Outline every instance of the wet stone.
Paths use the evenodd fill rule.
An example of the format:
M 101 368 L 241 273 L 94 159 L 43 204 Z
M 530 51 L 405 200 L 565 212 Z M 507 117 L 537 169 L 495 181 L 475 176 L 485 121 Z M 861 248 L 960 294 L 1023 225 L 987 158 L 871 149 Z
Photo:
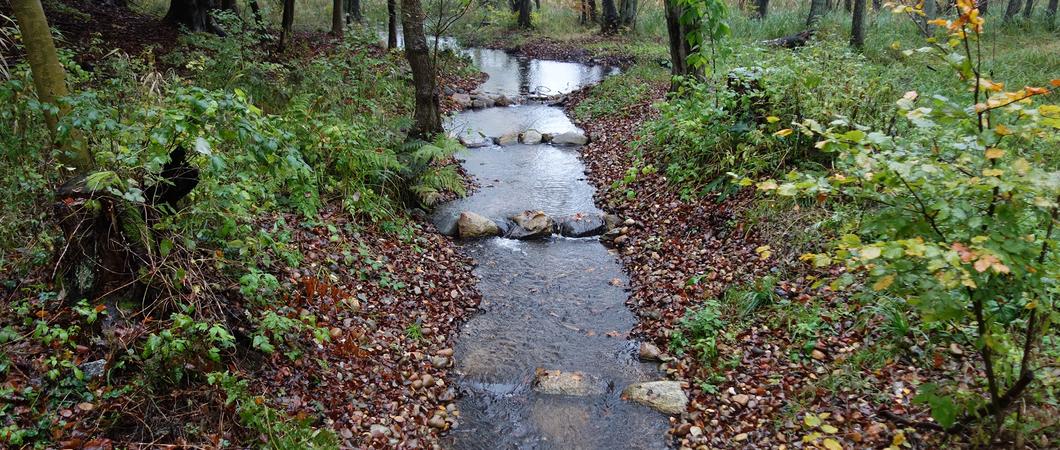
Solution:
M 573 215 L 560 218 L 558 222 L 558 231 L 562 236 L 579 238 L 603 234 L 606 228 L 603 217 L 597 214 L 587 214 L 579 213 Z
M 567 372 L 556 370 L 547 370 L 539 369 L 534 380 L 534 390 L 543 394 L 577 396 L 583 396 L 601 394 L 605 392 L 603 383 L 592 376 L 581 372 Z
M 579 145 L 586 145 L 589 141 L 588 137 L 583 133 L 579 131 L 572 131 L 570 132 L 566 132 L 553 136 L 551 142 L 554 145 L 572 145 L 570 146 Z
M 653 381 L 651 382 L 637 383 L 629 386 L 623 390 L 623 395 L 632 401 L 643 404 L 664 413 L 671 414 L 680 414 L 685 412 L 689 400 L 678 381 Z
M 457 222 L 460 237 L 465 238 L 474 238 L 495 236 L 500 234 L 500 230 L 496 224 L 491 220 L 478 214 L 471 212 L 462 212 Z
M 505 236 L 514 239 L 529 239 L 544 238 L 550 236 L 555 228 L 555 224 L 553 219 L 542 211 L 525 211 L 510 218 L 514 226 L 506 232 Z

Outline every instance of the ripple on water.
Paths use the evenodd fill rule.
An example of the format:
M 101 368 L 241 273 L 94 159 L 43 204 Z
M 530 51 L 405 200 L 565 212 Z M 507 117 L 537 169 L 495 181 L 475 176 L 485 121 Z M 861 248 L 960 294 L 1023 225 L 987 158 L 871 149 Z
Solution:
M 595 239 L 554 238 L 540 241 L 517 241 L 495 238 L 464 242 L 461 247 L 479 263 L 475 269 L 483 299 L 478 313 L 464 324 L 455 343 L 457 384 L 461 394 L 459 423 L 444 440 L 447 446 L 460 449 L 665 449 L 668 422 L 663 415 L 620 398 L 621 390 L 630 383 L 662 378 L 654 366 L 635 360 L 635 344 L 626 337 L 636 320 L 625 304 L 628 282 L 617 259 Z M 528 209 L 541 210 L 553 216 L 599 211 L 592 202 L 593 188 L 587 183 L 577 149 L 553 147 L 549 145 L 518 145 L 467 150 L 458 155 L 466 169 L 481 186 L 472 196 L 440 206 L 433 217 L 443 230 L 464 210 L 499 219 Z M 560 91 L 599 81 L 607 70 L 573 64 L 520 60 L 500 51 L 469 51 L 491 77 L 482 90 L 526 92 L 527 86 L 543 86 Z M 460 113 L 446 123 L 450 131 L 495 136 L 532 129 L 545 133 L 560 133 L 577 129 L 559 108 L 525 105 Z M 608 387 L 585 397 L 542 394 L 531 389 L 537 368 L 584 372 Z

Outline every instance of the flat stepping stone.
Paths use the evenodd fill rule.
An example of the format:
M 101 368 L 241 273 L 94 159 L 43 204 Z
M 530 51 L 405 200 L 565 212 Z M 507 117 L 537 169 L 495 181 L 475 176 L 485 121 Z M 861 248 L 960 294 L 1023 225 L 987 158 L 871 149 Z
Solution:
M 603 394 L 606 390 L 603 382 L 593 376 L 580 372 L 566 372 L 558 370 L 537 369 L 533 387 L 534 391 L 543 394 L 577 396 L 583 396 Z
M 633 384 L 623 390 L 623 397 L 633 401 L 650 407 L 666 414 L 678 415 L 685 412 L 689 401 L 679 381 L 652 381 Z

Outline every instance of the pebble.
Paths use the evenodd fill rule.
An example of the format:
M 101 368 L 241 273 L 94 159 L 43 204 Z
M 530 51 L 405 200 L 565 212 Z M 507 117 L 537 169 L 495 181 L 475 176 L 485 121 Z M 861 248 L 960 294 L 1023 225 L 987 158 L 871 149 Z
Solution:
M 737 403 L 741 405 L 747 405 L 750 399 L 748 395 L 744 394 L 739 394 L 732 397 L 732 400 Z

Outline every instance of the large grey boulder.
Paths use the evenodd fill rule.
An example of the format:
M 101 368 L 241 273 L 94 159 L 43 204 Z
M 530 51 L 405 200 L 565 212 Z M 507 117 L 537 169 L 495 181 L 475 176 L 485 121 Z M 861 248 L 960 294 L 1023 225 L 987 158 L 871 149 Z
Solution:
M 605 393 L 605 387 L 601 381 L 590 375 L 580 372 L 565 372 L 558 370 L 551 370 L 537 369 L 533 387 L 535 391 L 543 394 L 558 395 L 583 396 Z
M 474 133 L 476 134 L 465 135 L 461 135 L 457 138 L 461 144 L 468 148 L 477 148 L 489 146 L 493 141 L 480 133 Z
M 468 109 L 472 107 L 472 99 L 470 94 L 464 93 L 455 93 L 450 97 L 463 109 Z
M 562 236 L 579 238 L 603 234 L 606 230 L 606 226 L 603 216 L 596 214 L 587 214 L 580 213 L 564 217 L 559 219 L 557 229 Z
M 633 384 L 623 389 L 623 396 L 635 402 L 640 403 L 667 414 L 681 414 L 687 410 L 688 398 L 678 381 L 654 381 Z
M 542 142 L 542 134 L 535 130 L 528 130 L 522 133 L 522 142 L 525 144 L 538 144 Z
M 474 238 L 496 236 L 500 234 L 500 228 L 490 219 L 475 213 L 466 211 L 461 213 L 457 223 L 460 238 Z
M 549 237 L 555 228 L 555 224 L 553 219 L 542 211 L 525 211 L 509 218 L 513 222 L 513 226 L 506 232 L 506 237 L 517 239 L 532 239 Z
M 588 137 L 583 133 L 579 131 L 572 131 L 559 134 L 552 137 L 551 143 L 554 145 L 583 145 L 588 143 L 589 141 Z

